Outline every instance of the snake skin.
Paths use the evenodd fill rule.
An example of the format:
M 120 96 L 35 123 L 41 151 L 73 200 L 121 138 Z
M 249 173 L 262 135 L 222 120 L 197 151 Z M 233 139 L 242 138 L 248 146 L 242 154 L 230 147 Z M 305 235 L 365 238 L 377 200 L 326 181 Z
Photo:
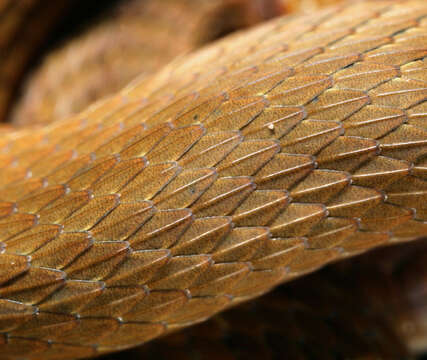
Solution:
M 118 94 L 97 103 L 74 117 L 40 128 L 4 129 L 0 138 L 0 333 L 0 348 L 4 359 L 77 359 L 130 347 L 204 320 L 218 312 L 269 291 L 272 287 L 313 271 L 333 261 L 364 252 L 373 247 L 416 239 L 427 233 L 425 161 L 427 150 L 426 101 L 427 5 L 423 0 L 379 1 L 329 8 L 307 16 L 281 18 L 225 39 L 171 63 L 153 77 L 136 80 Z
M 229 360 L 286 359 L 304 360 L 309 359 L 413 359 L 415 354 L 422 354 L 426 349 L 427 317 L 427 293 L 425 289 L 427 272 L 425 267 L 427 240 L 380 249 L 361 257 L 354 258 L 328 267 L 318 272 L 280 287 L 267 295 L 220 314 L 208 321 L 152 342 L 142 347 L 111 355 L 104 359 L 113 360 L 124 359 L 128 360 L 147 359 L 165 360 L 171 358 L 183 360 L 204 360 L 225 359 Z

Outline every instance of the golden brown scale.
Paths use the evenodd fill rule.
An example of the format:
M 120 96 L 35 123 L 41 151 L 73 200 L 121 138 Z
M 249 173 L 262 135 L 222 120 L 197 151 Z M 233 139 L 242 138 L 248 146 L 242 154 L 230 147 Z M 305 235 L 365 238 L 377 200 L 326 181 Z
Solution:
M 426 323 L 425 260 L 426 240 L 415 243 L 380 249 L 367 255 L 334 265 L 307 277 L 282 286 L 265 296 L 216 316 L 209 321 L 153 342 L 143 347 L 112 355 L 106 359 L 186 359 L 214 360 L 219 358 L 233 360 L 244 359 L 409 359 L 425 350 Z
M 318 10 L 323 7 L 328 6 L 335 5 L 339 3 L 344 3 L 345 1 L 349 2 L 352 0 L 278 0 L 278 4 L 281 9 L 282 13 L 309 13 Z
M 0 255 L 1 348 L 7 359 L 63 359 L 82 358 L 137 345 L 167 333 L 201 321 L 229 307 L 266 292 L 278 284 L 309 273 L 333 261 L 358 254 L 376 246 L 415 239 L 427 234 L 425 160 L 427 151 L 426 100 L 426 69 L 427 5 L 421 0 L 397 2 L 377 1 L 326 9 L 306 16 L 278 19 L 249 31 L 232 36 L 175 61 L 154 76 L 135 81 L 119 93 L 92 106 L 76 116 L 39 129 L 8 130 L 0 139 L 0 240 L 3 251 Z

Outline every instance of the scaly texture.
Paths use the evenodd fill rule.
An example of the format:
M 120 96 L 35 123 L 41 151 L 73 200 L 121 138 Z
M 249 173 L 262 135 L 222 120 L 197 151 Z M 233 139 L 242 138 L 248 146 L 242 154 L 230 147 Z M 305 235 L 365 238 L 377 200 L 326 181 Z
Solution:
M 93 105 L 81 114 L 45 127 L 15 131 L 7 128 L 0 139 L 0 217 L 0 265 L 1 348 L 6 359 L 37 359 L 80 358 L 136 345 L 166 333 L 203 320 L 224 309 L 269 291 L 273 286 L 315 270 L 328 263 L 384 244 L 411 240 L 426 234 L 426 202 L 425 157 L 427 150 L 426 103 L 427 6 L 423 0 L 398 2 L 378 1 L 327 9 L 312 15 L 279 19 L 244 33 L 233 36 L 176 61 L 148 79 L 134 82 L 117 95 Z
M 427 328 L 426 315 L 427 293 L 425 289 L 427 270 L 425 266 L 427 242 L 425 240 L 374 251 L 367 255 L 336 264 L 316 273 L 280 287 L 267 295 L 221 314 L 204 323 L 150 343 L 145 346 L 109 356 L 107 360 L 120 359 L 132 360 L 147 359 L 164 360 L 168 359 L 205 360 L 225 359 L 229 360 L 322 359 L 411 359 L 414 354 L 425 351 L 425 341 Z

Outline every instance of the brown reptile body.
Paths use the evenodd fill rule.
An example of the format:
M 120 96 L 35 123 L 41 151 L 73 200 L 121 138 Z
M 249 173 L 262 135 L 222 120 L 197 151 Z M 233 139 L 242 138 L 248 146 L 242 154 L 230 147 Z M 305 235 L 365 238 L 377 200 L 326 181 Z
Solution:
M 426 346 L 427 313 L 426 304 L 426 240 L 380 249 L 368 254 L 329 266 L 317 272 L 279 287 L 269 294 L 217 315 L 208 321 L 152 342 L 141 347 L 110 355 L 107 359 L 124 359 L 131 360 L 148 359 L 165 360 L 170 358 L 184 360 L 206 360 L 225 359 L 229 360 L 284 359 L 302 360 L 315 359 L 413 359 L 415 354 L 424 354 Z
M 330 262 L 357 254 L 376 246 L 416 239 L 426 234 L 427 73 L 426 68 L 427 4 L 421 0 L 396 2 L 376 1 L 327 9 L 311 15 L 278 19 L 249 31 L 234 35 L 174 62 L 152 77 L 134 82 L 118 94 L 96 104 L 76 116 L 42 128 L 6 129 L 0 139 L 0 333 L 0 348 L 5 359 L 67 359 L 87 357 L 140 344 L 158 336 L 201 321 L 226 308 L 266 292 L 278 284 L 313 271 Z

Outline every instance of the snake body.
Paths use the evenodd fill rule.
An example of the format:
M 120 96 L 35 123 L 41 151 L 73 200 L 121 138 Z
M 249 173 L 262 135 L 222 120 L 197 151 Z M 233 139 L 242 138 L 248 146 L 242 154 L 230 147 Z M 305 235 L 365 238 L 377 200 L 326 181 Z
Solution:
M 96 24 L 65 44 L 46 58 L 34 75 L 30 76 L 22 90 L 24 96 L 13 107 L 14 111 L 9 121 L 21 126 L 39 124 L 47 124 L 58 118 L 63 118 L 79 112 L 96 100 L 119 90 L 135 77 L 152 74 L 160 69 L 174 58 L 200 47 L 204 44 L 212 41 L 222 33 L 252 25 L 282 11 L 276 0 L 266 0 L 260 3 L 256 0 L 165 0 L 161 1 L 149 0 L 126 0 L 101 14 Z
M 174 61 L 152 76 L 138 79 L 111 97 L 98 102 L 79 114 L 43 127 L 5 128 L 0 139 L 0 357 L 7 359 L 76 359 L 127 348 L 206 319 L 223 310 L 263 294 L 279 284 L 301 276 L 334 261 L 359 254 L 377 246 L 417 239 L 426 235 L 427 73 L 427 4 L 421 0 L 375 1 L 329 8 L 309 15 L 279 18 L 248 31 L 233 35 Z
M 317 272 L 277 288 L 273 292 L 218 315 L 208 321 L 128 351 L 111 355 L 107 360 L 120 359 L 148 359 L 165 360 L 170 358 L 207 360 L 212 359 L 254 360 L 265 359 L 418 359 L 413 355 L 425 353 L 426 315 L 425 303 L 426 299 L 425 284 L 427 272 L 425 267 L 426 255 L 426 241 L 417 242 L 379 249 L 368 254 L 329 266 Z

